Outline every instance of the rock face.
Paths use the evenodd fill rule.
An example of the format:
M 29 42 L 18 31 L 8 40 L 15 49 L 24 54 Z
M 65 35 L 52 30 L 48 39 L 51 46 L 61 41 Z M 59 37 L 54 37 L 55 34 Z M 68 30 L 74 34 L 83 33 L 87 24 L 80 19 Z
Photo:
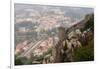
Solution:
M 59 40 L 61 40 L 61 41 L 65 38 L 66 34 L 65 32 L 65 28 L 61 27 L 59 27 L 58 30 L 59 31 L 58 36 Z
M 90 24 L 92 24 L 93 25 L 94 24 L 94 14 L 89 14 L 85 16 L 85 18 L 76 24 L 72 26 L 66 30 L 66 33 L 68 33 L 77 29 L 83 30 L 85 28 L 86 25 L 88 26 L 86 29 L 89 28 L 89 26 L 91 26 L 91 25 L 88 26 L 87 24 L 89 24 L 88 22 L 91 22 Z
M 65 28 L 61 27 L 58 28 L 59 32 L 58 34 L 59 40 L 59 41 L 55 48 L 56 52 L 55 56 L 54 60 L 55 58 L 55 62 L 62 62 L 63 60 L 63 55 L 61 50 L 63 49 L 63 44 L 61 42 L 65 39 L 66 35 L 65 32 Z M 61 58 L 61 56 L 62 56 L 62 57 Z

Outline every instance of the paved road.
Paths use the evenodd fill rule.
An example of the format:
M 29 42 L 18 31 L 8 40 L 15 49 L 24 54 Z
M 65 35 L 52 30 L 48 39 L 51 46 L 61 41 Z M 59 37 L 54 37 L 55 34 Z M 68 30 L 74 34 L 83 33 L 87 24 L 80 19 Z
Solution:
M 36 48 L 44 41 L 44 39 L 40 39 L 42 40 L 39 40 L 33 43 L 32 41 L 29 45 L 28 43 L 28 47 L 30 47 L 18 57 L 23 57 L 28 55 Z
M 32 52 L 33 50 L 39 46 L 40 46 L 40 44 L 44 41 L 42 40 L 36 43 L 36 44 L 32 46 L 33 47 L 29 49 L 24 55 L 25 56 L 26 56 Z

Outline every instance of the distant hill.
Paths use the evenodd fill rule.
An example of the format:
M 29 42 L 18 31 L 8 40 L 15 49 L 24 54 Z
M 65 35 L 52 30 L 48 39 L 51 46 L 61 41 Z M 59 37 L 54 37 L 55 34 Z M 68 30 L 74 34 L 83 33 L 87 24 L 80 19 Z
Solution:
M 93 31 L 94 27 L 94 14 L 93 13 L 91 14 L 87 14 L 83 20 L 78 23 L 67 29 L 66 33 L 67 31 L 67 33 L 76 29 L 85 30 L 89 28 L 91 28 Z
M 64 14 L 64 16 L 71 17 L 73 19 L 74 18 L 81 19 L 82 18 L 87 14 L 93 13 L 93 8 L 89 8 L 77 7 L 63 6 L 59 6 L 47 5 L 31 4 L 20 4 L 22 3 L 18 4 L 20 3 L 15 3 L 15 9 L 14 7 L 15 11 L 15 18 L 23 18 L 24 17 L 25 18 L 30 17 L 30 13 L 32 13 L 36 15 L 43 16 L 43 15 L 56 14 Z

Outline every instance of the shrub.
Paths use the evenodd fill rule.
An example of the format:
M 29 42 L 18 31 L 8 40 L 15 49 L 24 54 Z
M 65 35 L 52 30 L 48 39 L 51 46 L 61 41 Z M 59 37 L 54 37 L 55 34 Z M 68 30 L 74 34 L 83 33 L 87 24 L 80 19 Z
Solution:
M 76 50 L 75 49 L 74 56 L 74 60 L 77 61 L 93 61 L 94 59 L 94 44 L 93 40 L 89 42 L 87 46 L 84 46 Z

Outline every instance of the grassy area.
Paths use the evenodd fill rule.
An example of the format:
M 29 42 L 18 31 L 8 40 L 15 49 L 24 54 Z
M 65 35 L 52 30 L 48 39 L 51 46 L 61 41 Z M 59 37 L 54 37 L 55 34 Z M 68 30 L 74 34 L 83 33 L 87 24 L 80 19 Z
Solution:
M 76 50 L 75 49 L 74 56 L 74 60 L 77 61 L 93 61 L 94 59 L 94 40 L 90 40 L 92 41 L 89 41 L 88 45 L 82 47 Z

